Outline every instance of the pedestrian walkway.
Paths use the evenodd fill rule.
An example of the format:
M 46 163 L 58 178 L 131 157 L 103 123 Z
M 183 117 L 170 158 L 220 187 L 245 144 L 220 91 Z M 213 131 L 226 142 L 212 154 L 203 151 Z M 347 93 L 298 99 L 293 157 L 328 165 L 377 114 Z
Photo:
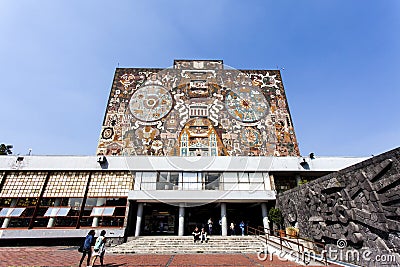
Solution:
M 157 266 L 170 267 L 174 267 L 183 266 L 187 267 L 194 266 L 198 267 L 207 266 L 222 266 L 226 267 L 233 266 L 237 267 L 244 266 L 242 267 L 283 266 L 301 266 L 292 262 L 282 261 L 275 256 L 272 261 L 269 258 L 264 261 L 259 260 L 256 254 L 164 254 L 160 255 L 128 254 L 106 254 L 104 264 L 109 267 L 119 267 L 123 266 L 142 267 L 146 266 L 153 267 Z M 77 247 L 59 247 L 0 247 L 0 266 L 65 266 L 78 266 L 81 255 L 77 250 Z

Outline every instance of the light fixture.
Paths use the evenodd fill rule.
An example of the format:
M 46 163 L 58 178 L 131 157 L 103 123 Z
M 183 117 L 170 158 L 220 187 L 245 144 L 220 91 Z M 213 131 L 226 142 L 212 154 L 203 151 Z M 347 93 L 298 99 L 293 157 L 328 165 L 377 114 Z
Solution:
M 300 164 L 303 168 L 304 167 L 309 163 L 307 163 L 305 158 L 304 157 L 302 162 L 300 162 Z

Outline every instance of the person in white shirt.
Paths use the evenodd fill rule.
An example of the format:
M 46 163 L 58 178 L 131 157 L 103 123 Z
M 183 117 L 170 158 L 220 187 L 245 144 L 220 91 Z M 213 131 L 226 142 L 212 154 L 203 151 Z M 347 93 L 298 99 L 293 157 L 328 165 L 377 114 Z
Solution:
M 104 261 L 103 263 L 105 251 L 106 236 L 105 238 L 106 231 L 104 230 L 102 230 L 99 237 L 97 237 L 94 248 L 94 252 L 92 260 L 92 265 L 93 267 L 97 257 L 100 257 L 100 262 L 102 267 L 104 266 Z

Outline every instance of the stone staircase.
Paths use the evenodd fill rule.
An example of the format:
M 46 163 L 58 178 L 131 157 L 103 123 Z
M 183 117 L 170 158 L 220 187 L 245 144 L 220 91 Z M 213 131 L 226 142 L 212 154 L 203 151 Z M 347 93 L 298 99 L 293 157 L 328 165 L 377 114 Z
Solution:
M 238 254 L 242 253 L 249 254 L 256 254 L 262 257 L 268 256 L 272 254 L 286 259 L 301 265 L 323 266 L 325 264 L 322 260 L 310 258 L 304 261 L 302 254 L 297 253 L 296 247 L 285 241 L 283 243 L 285 247 L 281 250 L 278 244 L 280 240 L 276 237 L 270 237 L 267 247 L 264 239 L 258 236 L 210 236 L 208 243 L 193 242 L 193 236 L 142 236 L 128 238 L 127 242 L 113 247 L 107 248 L 107 253 L 116 254 L 197 254 L 201 253 L 206 254 Z
M 143 237 L 131 238 L 126 243 L 113 247 L 107 249 L 107 253 L 124 254 L 192 254 L 203 253 L 207 254 L 216 253 L 222 254 L 229 253 L 256 253 L 264 248 L 263 241 L 251 236 L 211 236 L 208 242 L 206 243 L 193 242 L 193 236 L 141 236 Z

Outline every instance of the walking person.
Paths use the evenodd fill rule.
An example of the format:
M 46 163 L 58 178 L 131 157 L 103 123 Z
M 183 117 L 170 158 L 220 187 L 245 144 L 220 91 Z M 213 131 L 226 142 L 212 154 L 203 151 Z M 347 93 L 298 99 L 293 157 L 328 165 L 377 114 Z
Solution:
M 95 262 L 98 256 L 99 258 L 100 256 L 100 262 L 102 267 L 104 266 L 103 260 L 104 258 L 105 250 L 106 236 L 105 238 L 106 231 L 104 230 L 102 230 L 99 237 L 96 240 L 96 242 L 94 248 L 94 252 L 92 261 L 92 265 L 93 267 Z
M 90 230 L 85 239 L 83 246 L 82 256 L 79 265 L 79 267 L 81 267 L 82 264 L 87 254 L 87 266 L 90 266 L 90 261 L 92 253 L 91 246 L 92 243 L 94 238 L 95 232 L 94 230 Z

